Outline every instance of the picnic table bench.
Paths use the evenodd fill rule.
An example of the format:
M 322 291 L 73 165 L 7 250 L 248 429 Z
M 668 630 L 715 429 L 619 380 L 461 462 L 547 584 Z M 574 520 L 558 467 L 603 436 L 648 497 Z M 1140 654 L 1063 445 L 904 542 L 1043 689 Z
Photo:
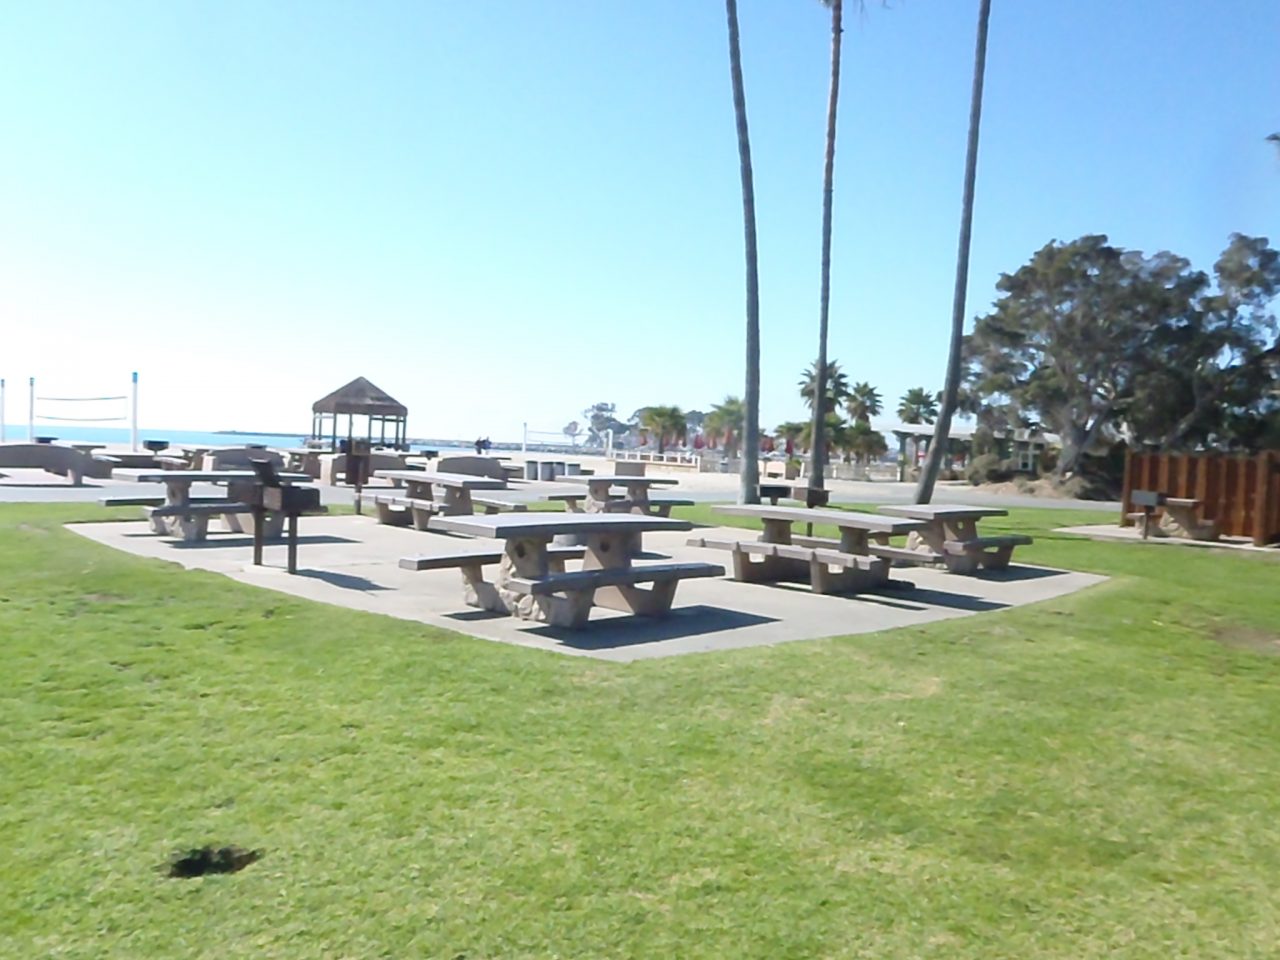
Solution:
M 412 505 L 398 502 L 394 495 L 374 496 L 380 522 L 405 526 L 409 521 L 403 511 L 417 511 L 422 514 L 465 515 L 476 512 L 475 493 L 481 491 L 506 490 L 508 486 L 506 480 L 490 477 L 417 469 L 390 470 L 375 470 L 374 477 L 391 480 L 395 486 L 405 488 L 407 500 L 420 502 Z M 488 501 L 500 509 L 507 501 L 495 500 Z M 437 489 L 442 494 L 437 497 Z
M 900 549 L 894 558 L 910 563 L 934 564 L 941 562 L 950 573 L 972 574 L 982 567 L 989 569 L 1002 569 L 1008 567 L 1014 547 L 1033 543 L 1031 536 L 1016 534 L 980 536 L 975 525 L 981 518 L 1007 515 L 1007 509 L 943 504 L 918 504 L 914 505 L 886 505 L 878 508 L 880 513 L 922 521 L 924 526 L 908 535 L 905 551 Z
M 117 477 L 138 482 L 165 484 L 165 495 L 162 503 L 149 509 L 147 514 L 153 533 L 178 536 L 186 542 L 206 540 L 209 518 L 220 515 L 231 532 L 256 533 L 257 521 L 253 515 L 253 501 L 257 475 L 253 470 L 129 470 L 117 471 Z M 191 497 L 191 487 L 196 482 L 226 485 L 226 497 Z M 284 531 L 285 517 L 271 512 L 263 518 L 265 537 L 279 537 Z M 155 501 L 150 497 L 105 497 L 100 502 L 107 506 L 122 505 L 131 500 Z M 304 474 L 284 473 L 277 477 L 283 483 L 306 483 L 311 479 Z
M 678 483 L 677 479 L 645 476 L 596 474 L 560 477 L 560 482 L 581 484 L 586 487 L 585 495 L 552 495 L 566 501 L 568 510 L 589 513 L 629 513 L 667 517 L 672 506 L 687 505 L 692 501 L 652 500 L 649 495 L 650 488 L 658 485 Z M 625 494 L 617 495 L 612 492 L 615 487 L 625 489 Z
M 691 525 L 679 520 L 629 514 L 600 514 L 528 513 L 433 517 L 430 529 L 505 540 L 495 581 L 486 581 L 472 552 L 452 558 L 435 558 L 437 564 L 458 566 L 463 572 L 465 604 L 576 630 L 586 625 L 592 606 L 608 607 L 642 615 L 661 616 L 670 611 L 678 583 L 683 579 L 724 575 L 724 567 L 705 563 L 680 563 L 634 566 L 628 544 L 635 535 L 658 530 L 689 530 Z M 583 570 L 565 573 L 562 560 L 570 554 L 550 546 L 555 536 L 584 535 Z
M 719 539 L 697 536 L 688 541 L 689 545 L 731 551 L 734 579 L 744 582 L 808 582 L 814 593 L 856 593 L 886 586 L 889 582 L 889 562 L 877 552 L 883 547 L 870 541 L 872 534 L 888 536 L 910 532 L 924 526 L 919 521 L 901 520 L 873 514 L 827 509 L 765 505 L 715 506 L 716 513 L 756 518 L 762 522 L 763 532 L 755 539 Z M 793 536 L 792 527 L 794 523 L 824 523 L 836 526 L 840 534 L 838 539 Z
M 1150 537 L 1175 537 L 1205 541 L 1217 540 L 1221 532 L 1220 524 L 1214 520 L 1205 520 L 1199 515 L 1202 503 L 1199 499 L 1170 497 L 1158 491 L 1146 490 L 1132 490 L 1128 500 L 1141 511 L 1126 514 L 1129 519 L 1134 520 L 1143 539 Z M 1155 509 L 1163 506 L 1163 513 L 1157 518 Z
M 395 526 L 406 526 L 411 523 L 418 530 L 427 530 L 429 518 L 438 515 L 453 515 L 461 512 L 457 503 L 451 505 L 442 500 L 426 499 L 386 494 L 379 494 L 373 498 L 379 523 Z M 486 514 L 494 514 L 505 511 L 522 512 L 527 510 L 527 504 L 497 498 L 472 495 L 470 499 L 471 506 Z

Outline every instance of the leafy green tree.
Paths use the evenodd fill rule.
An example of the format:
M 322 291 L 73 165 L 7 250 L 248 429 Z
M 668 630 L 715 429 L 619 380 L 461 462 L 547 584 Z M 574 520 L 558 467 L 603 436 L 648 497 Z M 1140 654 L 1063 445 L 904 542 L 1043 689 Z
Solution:
M 1068 243 L 1048 243 L 1015 273 L 1002 275 L 996 286 L 1002 294 L 991 313 L 977 320 L 968 344 L 977 393 L 1007 399 L 1010 415 L 1041 421 L 1060 436 L 1063 448 L 1057 466 L 1058 476 L 1070 475 L 1101 428 L 1115 416 L 1118 405 L 1131 394 L 1137 369 L 1145 358 L 1151 332 L 1169 308 L 1168 299 L 1177 299 L 1183 264 L 1171 260 L 1153 266 L 1109 244 L 1105 236 L 1093 235 Z
M 1086 236 L 1070 243 L 1050 243 L 1014 274 L 1003 275 L 997 287 L 1003 293 L 990 314 L 979 319 L 966 345 L 971 391 L 1006 422 L 1040 423 L 1061 437 L 1062 449 L 1055 471 L 1061 477 L 1075 472 L 1085 451 L 1101 435 L 1182 448 L 1248 446 L 1270 409 L 1270 391 L 1276 383 L 1267 359 L 1276 349 L 1276 321 L 1270 305 L 1280 288 L 1280 259 L 1263 239 L 1235 235 L 1214 268 L 1214 278 L 1193 269 L 1185 259 L 1164 251 L 1149 257 L 1111 246 L 1104 236 Z
M 740 50 L 739 26 L 736 0 L 726 0 L 726 10 L 733 98 L 739 154 L 744 227 L 746 270 L 746 331 L 745 340 L 746 366 L 742 433 L 748 450 L 755 451 L 759 446 L 759 373 L 760 367 L 758 265 L 752 161 Z M 753 455 L 743 458 L 740 473 L 739 503 L 759 503 L 759 459 Z
M 1150 334 L 1149 361 L 1135 378 L 1131 398 L 1118 406 L 1122 434 L 1136 442 L 1156 443 L 1163 449 L 1190 449 L 1199 446 L 1253 446 L 1251 421 L 1266 415 L 1275 378 L 1269 362 L 1269 343 L 1276 334 L 1276 322 L 1268 307 L 1280 290 L 1280 255 L 1262 239 L 1235 234 L 1216 263 L 1212 288 L 1206 275 L 1186 271 L 1183 290 L 1189 293 L 1189 302 L 1170 304 L 1178 309 Z
M 668 442 L 681 443 L 686 437 L 686 426 L 685 413 L 677 406 L 660 405 L 643 408 L 640 412 L 639 421 L 641 428 L 657 441 L 659 455 L 664 452 Z
M 872 417 L 879 416 L 883 411 L 883 402 L 880 392 L 868 382 L 858 382 L 851 387 L 845 399 L 845 408 L 846 412 L 852 420 L 869 425 Z
M 824 374 L 821 379 L 825 392 L 824 413 L 831 414 L 838 410 L 849 394 L 849 389 L 847 377 L 840 368 L 839 361 L 832 361 L 826 365 Z M 797 384 L 801 396 L 810 410 L 814 410 L 814 399 L 818 385 L 818 365 L 815 363 L 805 370 Z
M 898 417 L 903 423 L 912 424 L 933 424 L 938 414 L 938 405 L 937 395 L 921 387 L 910 388 L 901 398 L 897 412 Z
M 595 445 L 602 445 L 609 431 L 613 432 L 615 436 L 621 436 L 627 432 L 629 426 L 616 418 L 616 405 L 612 403 L 598 402 L 585 409 L 582 414 L 587 423 L 588 442 Z
M 951 420 L 957 406 L 962 378 L 962 358 L 972 223 L 989 20 L 991 0 L 979 0 L 978 24 L 972 87 L 962 206 L 960 237 L 958 247 L 948 359 L 940 409 L 933 437 L 919 479 L 915 497 L 917 503 L 929 503 L 945 455 L 948 451 Z

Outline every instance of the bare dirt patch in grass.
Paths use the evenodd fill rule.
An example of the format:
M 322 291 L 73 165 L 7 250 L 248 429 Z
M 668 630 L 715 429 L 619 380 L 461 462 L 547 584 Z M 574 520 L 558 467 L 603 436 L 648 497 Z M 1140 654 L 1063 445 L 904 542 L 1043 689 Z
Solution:
M 1280 632 L 1236 624 L 1217 626 L 1210 633 L 1211 638 L 1229 648 L 1248 651 L 1268 656 L 1280 656 Z

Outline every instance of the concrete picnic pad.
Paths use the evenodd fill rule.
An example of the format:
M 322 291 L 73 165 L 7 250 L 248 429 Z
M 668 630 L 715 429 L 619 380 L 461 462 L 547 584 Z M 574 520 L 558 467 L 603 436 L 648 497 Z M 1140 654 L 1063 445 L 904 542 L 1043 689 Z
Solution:
M 397 566 L 401 556 L 493 551 L 495 542 L 377 524 L 373 516 L 304 517 L 300 525 L 299 573 L 291 577 L 285 570 L 285 545 L 267 544 L 264 567 L 251 566 L 252 537 L 211 531 L 207 542 L 187 543 L 153 534 L 145 521 L 72 524 L 67 529 L 97 542 L 141 556 L 177 562 L 184 567 L 222 573 L 238 581 L 309 599 L 419 622 L 484 639 L 609 660 L 624 661 L 862 633 L 1002 610 L 1068 594 L 1106 580 L 1102 576 L 1015 564 L 1007 570 L 966 577 L 918 567 L 893 569 L 892 578 L 915 586 L 856 596 L 817 596 L 803 586 L 736 583 L 724 577 L 682 582 L 669 618 L 636 617 L 601 608 L 593 610 L 588 628 L 568 631 L 464 606 L 458 570 L 406 571 Z M 689 532 L 646 533 L 640 563 L 665 560 L 718 562 L 715 550 L 685 546 Z M 697 533 L 742 536 L 739 528 L 707 528 Z

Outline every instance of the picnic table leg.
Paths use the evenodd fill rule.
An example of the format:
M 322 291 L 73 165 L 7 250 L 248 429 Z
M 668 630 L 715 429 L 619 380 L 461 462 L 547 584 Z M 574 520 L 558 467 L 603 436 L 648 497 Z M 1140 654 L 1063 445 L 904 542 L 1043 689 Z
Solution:
M 412 520 L 411 512 L 407 509 L 394 509 L 388 504 L 375 501 L 378 523 L 391 526 L 409 526 Z
M 464 603 L 470 606 L 501 613 L 515 613 L 500 596 L 496 585 L 485 580 L 481 564 L 471 564 L 460 567 L 464 585 Z
M 416 530 L 425 531 L 429 530 L 429 522 L 431 518 L 437 512 L 432 509 L 414 505 L 410 507 L 406 508 L 405 512 L 410 519 L 412 525 Z
M 593 601 L 595 605 L 640 615 L 660 616 L 670 611 L 678 581 L 673 580 L 657 583 L 647 590 L 630 584 L 595 588 Z M 632 545 L 639 540 L 636 533 L 603 533 L 589 535 L 587 539 L 587 551 L 583 561 L 583 570 L 623 568 L 631 568 Z
M 974 574 L 982 563 L 982 552 L 978 549 L 969 550 L 962 554 L 948 554 L 945 549 L 945 541 L 969 541 L 977 538 L 976 520 L 968 518 L 944 519 L 941 524 L 943 532 L 943 546 L 938 552 L 943 553 L 945 565 L 949 572 L 961 575 Z
M 474 511 L 474 506 L 469 491 L 464 488 L 446 487 L 444 491 L 443 507 L 440 512 L 445 516 L 460 515 L 471 515 Z
M 996 570 L 1005 569 L 1009 566 L 1014 548 L 1013 544 L 1005 544 L 981 555 L 980 562 L 983 567 L 990 570 Z
M 173 507 L 185 505 L 189 502 L 189 484 L 180 482 L 165 482 L 165 507 Z M 172 535 L 181 533 L 179 523 L 180 517 L 159 515 L 149 514 L 149 520 L 152 532 L 163 535 Z
M 540 578 L 552 571 L 547 552 L 548 538 L 514 538 L 507 541 L 494 593 L 497 599 L 512 615 L 525 619 L 548 623 L 553 626 L 576 628 L 586 624 L 595 590 L 568 591 L 563 595 L 523 595 L 504 588 L 505 581 L 512 577 Z

